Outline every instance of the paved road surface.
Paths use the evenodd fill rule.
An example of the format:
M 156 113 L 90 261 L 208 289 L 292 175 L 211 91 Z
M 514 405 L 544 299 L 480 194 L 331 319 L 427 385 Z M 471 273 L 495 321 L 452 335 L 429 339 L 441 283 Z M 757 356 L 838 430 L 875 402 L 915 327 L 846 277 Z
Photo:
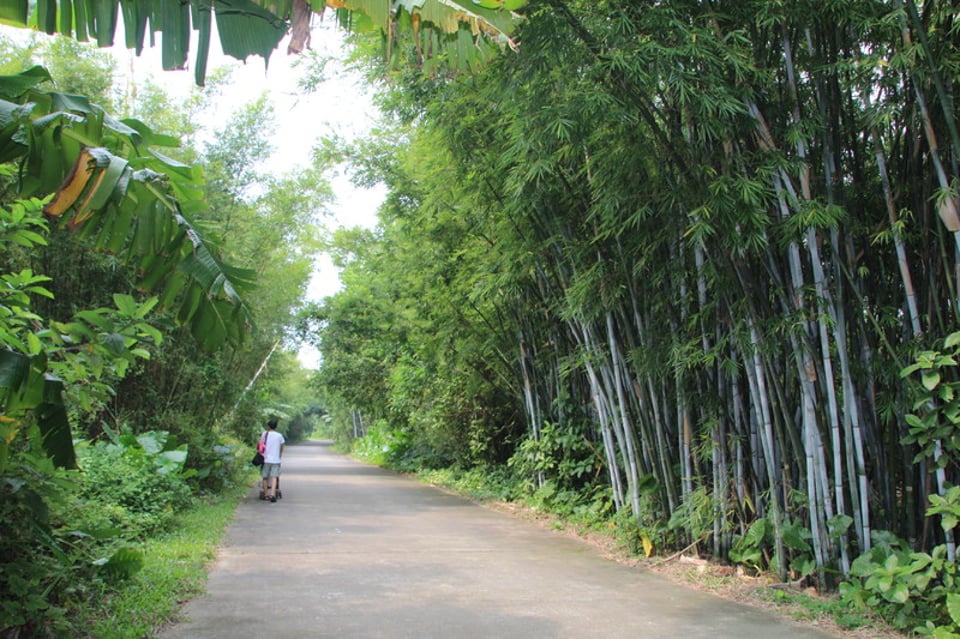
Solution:
M 338 454 L 317 442 L 288 447 L 283 461 L 283 498 L 276 503 L 260 501 L 254 489 L 241 505 L 209 577 L 207 594 L 185 605 L 183 622 L 166 630 L 164 639 L 340 639 L 409 638 L 414 639 L 666 638 L 807 639 L 830 637 L 814 629 L 786 623 L 758 611 L 673 584 L 656 575 L 609 561 L 588 545 Z

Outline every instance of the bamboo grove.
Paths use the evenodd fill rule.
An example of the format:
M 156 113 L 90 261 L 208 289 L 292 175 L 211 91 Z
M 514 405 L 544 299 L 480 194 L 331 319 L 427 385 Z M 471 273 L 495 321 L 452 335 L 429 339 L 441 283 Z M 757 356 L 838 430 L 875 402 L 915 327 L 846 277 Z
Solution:
M 641 531 L 660 529 L 659 543 L 681 547 L 692 542 L 717 557 L 729 557 L 760 520 L 765 523 L 769 565 L 829 580 L 827 574 L 848 574 L 852 559 L 869 549 L 877 531 L 891 531 L 921 549 L 952 543 L 952 533 L 926 515 L 929 495 L 943 494 L 956 480 L 955 446 L 940 441 L 929 456 L 910 434 L 916 380 L 899 372 L 957 328 L 958 135 L 954 99 L 960 54 L 955 4 L 906 1 L 569 2 L 546 0 L 526 5 L 519 51 L 508 51 L 478 72 L 425 79 L 398 70 L 382 101 L 401 123 L 388 141 L 360 151 L 365 172 L 391 187 L 378 234 L 340 238 L 346 288 L 322 308 L 322 383 L 331 403 L 389 423 L 400 438 L 453 452 L 447 461 L 501 461 L 548 437 L 578 444 L 552 447 L 555 469 L 577 451 L 588 460 L 576 475 L 596 480 L 617 511 L 631 513 Z

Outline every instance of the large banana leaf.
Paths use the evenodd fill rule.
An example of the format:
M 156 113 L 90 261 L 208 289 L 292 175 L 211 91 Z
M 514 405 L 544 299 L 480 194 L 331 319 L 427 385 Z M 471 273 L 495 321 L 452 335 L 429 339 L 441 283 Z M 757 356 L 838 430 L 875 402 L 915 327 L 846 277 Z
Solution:
M 114 119 L 83 98 L 42 90 L 38 86 L 48 75 L 36 68 L 16 76 L 0 76 L 0 161 L 20 162 L 20 195 L 43 197 L 53 193 L 43 212 L 91 239 L 98 249 L 115 253 L 136 266 L 142 290 L 157 291 L 166 305 L 206 348 L 215 348 L 227 342 L 238 342 L 253 323 L 240 294 L 252 284 L 253 272 L 224 264 L 182 211 L 202 208 L 201 175 L 197 169 L 176 162 L 155 151 L 150 143 L 170 141 L 164 136 L 157 136 L 140 121 Z
M 40 430 L 44 447 L 58 466 L 70 468 L 75 466 L 75 457 L 70 428 L 63 402 L 63 383 L 45 373 L 46 365 L 42 354 L 32 357 L 6 349 L 0 349 L 0 396 L 8 397 L 3 408 L 5 412 L 15 412 L 21 408 L 34 411 L 36 422 Z
M 113 46 L 118 22 L 123 21 L 126 47 L 140 52 L 144 45 L 153 41 L 153 34 L 161 33 L 163 69 L 184 68 L 188 59 L 191 30 L 198 31 L 198 46 L 194 66 L 196 83 L 203 85 L 212 26 L 211 11 L 215 18 L 222 51 L 241 60 L 257 54 L 267 60 L 288 30 L 291 20 L 308 21 L 313 12 L 321 13 L 328 7 L 366 17 L 361 20 L 341 19 L 340 24 L 376 28 L 389 35 L 397 28 L 411 29 L 417 35 L 435 32 L 431 37 L 454 48 L 453 60 L 471 59 L 492 51 L 483 41 L 514 45 L 511 36 L 521 17 L 515 12 L 528 0 L 101 0 L 2 0 L 0 11 L 0 23 L 69 35 L 81 41 L 93 39 L 101 46 Z M 460 32 L 466 28 L 475 39 L 467 42 Z M 299 51 L 303 44 L 291 42 L 290 51 Z M 306 33 L 301 27 L 293 33 Z M 403 21 L 403 15 L 415 18 Z M 465 45 L 475 50 L 466 52 Z

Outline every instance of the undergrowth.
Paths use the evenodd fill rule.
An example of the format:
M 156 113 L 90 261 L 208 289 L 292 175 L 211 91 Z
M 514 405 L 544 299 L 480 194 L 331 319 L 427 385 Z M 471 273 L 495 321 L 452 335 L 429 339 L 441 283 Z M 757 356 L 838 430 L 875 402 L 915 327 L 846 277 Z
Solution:
M 167 532 L 140 545 L 146 560 L 143 569 L 118 592 L 100 600 L 99 604 L 84 610 L 76 626 L 89 628 L 92 636 L 101 639 L 129 639 L 133 637 L 155 637 L 162 626 L 176 619 L 181 602 L 203 592 L 206 582 L 208 564 L 215 558 L 217 548 L 239 502 L 247 490 L 247 486 L 239 485 L 220 495 L 210 498 L 176 518 L 176 525 Z

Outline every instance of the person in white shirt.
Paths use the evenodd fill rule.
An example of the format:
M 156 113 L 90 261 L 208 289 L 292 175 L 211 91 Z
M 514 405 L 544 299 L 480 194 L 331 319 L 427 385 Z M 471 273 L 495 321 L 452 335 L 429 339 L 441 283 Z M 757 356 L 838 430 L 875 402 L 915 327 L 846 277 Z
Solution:
M 285 437 L 276 430 L 278 422 L 274 419 L 270 419 L 267 424 L 268 429 L 263 436 L 265 446 L 263 454 L 264 462 L 261 468 L 261 475 L 263 480 L 264 498 L 274 503 L 277 501 L 277 486 L 279 481 L 281 460 L 285 444 Z

